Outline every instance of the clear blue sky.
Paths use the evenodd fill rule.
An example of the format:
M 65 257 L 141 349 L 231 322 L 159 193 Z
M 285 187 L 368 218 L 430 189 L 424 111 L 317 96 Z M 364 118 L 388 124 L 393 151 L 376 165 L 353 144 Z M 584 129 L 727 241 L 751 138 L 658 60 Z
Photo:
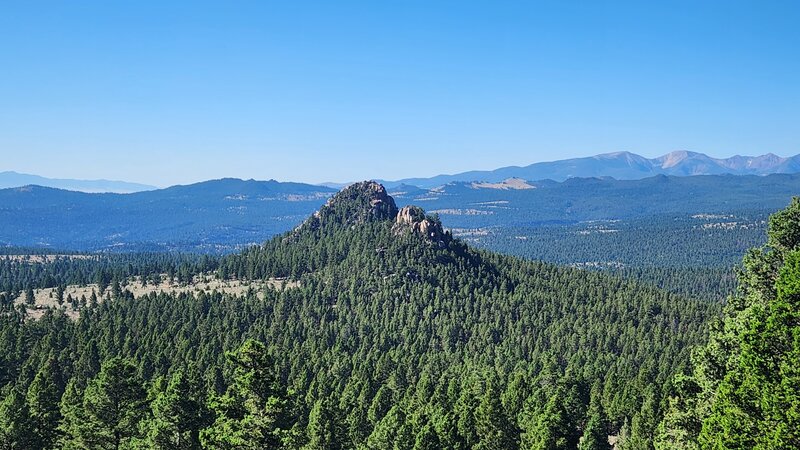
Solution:
M 189 2 L 27 1 L 0 3 L 0 168 L 57 177 L 122 179 L 164 185 L 228 176 L 313 182 L 434 175 L 626 150 L 652 157 L 681 148 L 717 156 L 773 152 L 783 156 L 800 152 L 800 1 L 685 1 L 556 1 L 538 2 L 468 1 L 252 1 Z

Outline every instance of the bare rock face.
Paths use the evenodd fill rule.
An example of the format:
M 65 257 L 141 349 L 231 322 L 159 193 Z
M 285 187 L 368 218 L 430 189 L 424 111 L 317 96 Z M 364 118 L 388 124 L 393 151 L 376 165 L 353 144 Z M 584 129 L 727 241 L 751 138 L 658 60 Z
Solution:
M 397 215 L 396 221 L 396 225 L 412 225 L 416 223 L 419 223 L 425 220 L 425 214 L 422 208 L 415 206 L 406 206 L 400 209 Z
M 440 243 L 444 243 L 446 236 L 440 223 L 427 217 L 423 209 L 412 205 L 401 208 L 397 214 L 394 227 L 395 233 L 398 234 L 406 230 L 409 230 L 432 241 Z

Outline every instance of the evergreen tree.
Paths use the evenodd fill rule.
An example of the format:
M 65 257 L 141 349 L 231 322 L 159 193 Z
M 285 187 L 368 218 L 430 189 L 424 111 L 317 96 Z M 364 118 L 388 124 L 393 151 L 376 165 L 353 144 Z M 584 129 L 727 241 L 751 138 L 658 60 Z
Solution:
M 61 396 L 61 383 L 60 370 L 56 358 L 51 356 L 38 372 L 28 389 L 26 401 L 29 416 L 30 438 L 35 448 L 52 448 L 58 437 L 57 427 L 61 419 L 61 413 L 59 409 L 59 403 Z
M 201 441 L 205 447 L 221 449 L 248 449 L 281 448 L 286 437 L 293 424 L 285 391 L 280 385 L 273 373 L 273 363 L 262 343 L 249 339 L 236 352 L 228 354 L 228 359 L 233 368 L 233 381 L 224 395 L 212 401 L 212 408 L 216 414 L 216 420 L 212 425 L 201 432 Z
M 87 432 L 81 429 L 87 426 L 87 422 L 84 417 L 83 402 L 83 394 L 78 387 L 77 381 L 74 377 L 68 383 L 62 396 L 60 404 L 60 412 L 63 418 L 57 429 L 59 433 L 58 448 L 65 450 L 71 450 L 86 449 L 82 442 L 80 437 Z
M 372 433 L 367 440 L 367 448 L 372 450 L 395 449 L 411 449 L 414 444 L 414 439 L 410 432 L 406 419 L 406 415 L 399 406 L 393 406 L 375 427 Z
M 65 291 L 64 287 L 60 284 L 59 284 L 56 289 L 56 299 L 59 306 L 63 305 L 65 299 L 64 298 L 64 291 Z
M 658 414 L 655 394 L 649 390 L 646 394 L 641 407 L 640 411 L 635 414 L 631 422 L 630 434 L 626 440 L 620 447 L 624 450 L 648 450 L 653 448 L 655 438 L 653 434 L 657 426 L 657 422 Z
M 307 428 L 307 445 L 304 447 L 309 450 L 337 450 L 348 448 L 346 433 L 341 423 L 338 411 L 332 406 L 328 400 L 318 400 L 314 405 L 309 416 Z
M 31 429 L 30 415 L 26 404 L 25 397 L 16 386 L 6 392 L 5 397 L 0 405 L 0 447 L 4 449 L 15 450 L 25 450 L 37 448 L 30 433 Z
M 800 251 L 791 251 L 787 255 L 776 284 L 777 296 L 767 306 L 756 306 L 743 325 L 743 331 L 739 337 L 741 352 L 732 370 L 727 373 L 717 389 L 717 395 L 708 418 L 704 421 L 700 436 L 701 448 L 752 448 L 758 450 L 800 448 Z
M 82 414 L 85 424 L 81 424 L 76 430 L 71 430 L 73 439 L 83 446 L 93 449 L 118 449 L 131 446 L 135 438 L 139 437 L 139 423 L 147 414 L 146 393 L 141 380 L 139 379 L 135 365 L 129 361 L 119 358 L 112 358 L 103 363 L 98 377 L 90 381 L 83 395 Z
M 584 428 L 580 443 L 578 450 L 611 450 L 612 448 L 608 441 L 608 434 L 601 411 L 596 409 L 591 412 L 588 420 Z
M 478 450 L 512 450 L 519 446 L 518 438 L 519 432 L 513 422 L 506 414 L 500 400 L 500 395 L 493 382 L 489 382 L 475 412 L 476 430 L 478 441 L 474 448 Z
M 436 450 L 444 448 L 439 438 L 434 426 L 430 423 L 426 423 L 417 434 L 414 445 L 413 450 Z
M 788 207 L 770 217 L 767 244 L 764 248 L 751 250 L 745 257 L 738 275 L 740 285 L 737 294 L 729 300 L 723 320 L 713 325 L 708 344 L 696 352 L 692 359 L 693 371 L 690 376 L 680 376 L 675 379 L 668 403 L 669 408 L 659 427 L 655 442 L 659 450 L 669 448 L 698 449 L 744 448 L 757 450 L 800 448 L 800 365 L 800 246 L 800 198 L 794 198 Z
M 171 377 L 164 390 L 159 392 L 151 404 L 152 412 L 152 418 L 145 424 L 147 448 L 160 449 L 200 449 L 199 431 L 209 424 L 209 413 L 206 409 L 203 386 L 199 379 L 182 370 L 178 370 Z
M 25 292 L 25 304 L 31 306 L 35 304 L 35 298 L 34 291 L 32 287 L 28 287 Z
M 536 450 L 562 450 L 573 449 L 578 446 L 580 435 L 578 424 L 583 417 L 583 411 L 578 407 L 581 403 L 577 387 L 569 381 L 561 380 L 545 405 L 541 413 L 530 417 L 525 422 L 525 447 Z

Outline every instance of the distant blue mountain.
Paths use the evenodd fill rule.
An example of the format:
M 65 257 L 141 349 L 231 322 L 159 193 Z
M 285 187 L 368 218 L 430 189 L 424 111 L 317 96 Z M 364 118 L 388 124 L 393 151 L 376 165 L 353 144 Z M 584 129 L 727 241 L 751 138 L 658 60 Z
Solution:
M 275 235 L 292 229 L 320 207 L 336 190 L 331 188 L 299 183 L 229 179 L 223 179 L 130 194 L 86 193 L 35 186 L 0 189 L 0 246 L 41 247 L 70 250 L 107 251 L 169 251 L 228 252 L 247 245 L 262 242 Z M 539 227 L 553 225 L 571 226 L 585 221 L 636 220 L 666 215 L 687 220 L 695 215 L 727 216 L 735 211 L 774 211 L 786 205 L 791 197 L 800 193 L 800 174 L 775 174 L 766 176 L 656 176 L 638 180 L 616 180 L 608 178 L 572 178 L 562 182 L 511 180 L 500 182 L 456 182 L 429 189 L 408 185 L 399 185 L 388 190 L 400 206 L 415 204 L 439 215 L 447 228 L 498 232 L 502 229 Z
M 116 193 L 130 193 L 158 189 L 154 186 L 123 181 L 103 180 L 105 179 L 95 180 L 57 179 L 43 177 L 36 175 L 19 173 L 12 171 L 0 172 L 0 188 L 8 188 L 19 187 L 29 185 L 35 185 L 75 191 L 95 193 L 105 192 Z
M 701 153 L 685 151 L 676 151 L 660 157 L 649 159 L 631 152 L 620 152 L 604 154 L 588 157 L 538 163 L 522 167 L 512 166 L 486 171 L 472 171 L 449 175 L 441 175 L 429 178 L 412 178 L 393 181 L 381 181 L 389 188 L 404 184 L 427 188 L 439 186 L 454 182 L 468 182 L 473 181 L 498 182 L 511 178 L 517 178 L 525 180 L 538 180 L 551 179 L 557 181 L 580 177 L 609 177 L 621 180 L 635 180 L 660 175 L 688 176 L 695 175 L 763 175 L 779 173 L 800 173 L 800 155 L 784 158 L 770 153 L 756 157 L 746 156 L 735 156 L 723 159 L 713 158 Z
M 44 247 L 61 249 L 125 251 L 142 250 L 162 251 L 183 250 L 214 253 L 230 251 L 245 245 L 262 242 L 276 234 L 289 230 L 320 207 L 336 190 L 329 188 L 304 184 L 232 179 L 223 179 L 128 194 L 78 192 L 37 186 L 27 186 L 0 190 L 0 245 Z

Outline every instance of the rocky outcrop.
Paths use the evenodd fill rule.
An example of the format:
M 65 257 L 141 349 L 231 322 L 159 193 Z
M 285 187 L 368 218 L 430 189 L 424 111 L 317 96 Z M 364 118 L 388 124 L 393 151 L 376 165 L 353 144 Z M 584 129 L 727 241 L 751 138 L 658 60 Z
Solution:
M 400 209 L 395 220 L 394 229 L 395 233 L 401 233 L 408 230 L 434 242 L 445 243 L 446 235 L 439 221 L 433 218 L 427 216 L 422 208 L 415 206 L 406 206 Z
M 451 239 L 450 235 L 444 231 L 440 221 L 434 216 L 428 216 L 422 208 L 415 206 L 406 206 L 398 210 L 394 200 L 380 183 L 370 181 L 365 181 L 350 185 L 332 197 L 315 213 L 294 231 L 293 236 L 297 236 L 305 230 L 315 230 L 332 225 L 339 226 L 353 226 L 370 222 L 382 221 L 391 223 L 392 229 L 395 235 L 399 236 L 405 233 L 412 233 L 420 236 L 442 247 Z

